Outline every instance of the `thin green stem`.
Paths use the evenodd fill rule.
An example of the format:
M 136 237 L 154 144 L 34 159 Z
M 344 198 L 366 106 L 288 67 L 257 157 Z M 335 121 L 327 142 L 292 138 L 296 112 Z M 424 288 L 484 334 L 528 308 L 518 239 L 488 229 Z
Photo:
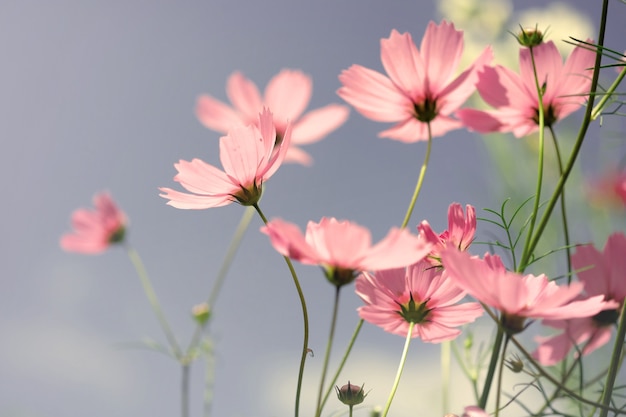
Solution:
M 504 363 L 506 351 L 509 340 L 509 336 L 506 334 L 505 338 L 502 351 L 498 374 L 496 398 L 495 413 L 495 417 L 499 416 L 502 385 L 503 371 L 504 367 Z
M 182 367 L 181 386 L 181 391 L 182 395 L 181 402 L 181 417 L 189 417 L 189 385 L 190 363 L 184 363 L 180 366 Z
M 539 82 L 533 49 L 534 48 L 530 47 L 530 53 L 532 64 L 534 77 L 538 100 L 538 109 L 539 141 L 537 182 L 533 210 L 531 215 L 523 252 L 522 259 L 530 259 L 533 253 L 529 251 L 529 248 L 539 210 L 543 178 L 544 160 L 545 110 L 543 104 L 543 89 Z M 522 272 L 527 265 L 521 262 L 518 272 Z
M 343 368 L 345 364 L 353 346 L 358 336 L 364 322 L 364 320 L 360 319 L 357 325 L 344 355 L 338 368 L 331 381 L 322 401 L 320 408 L 323 409 Z
M 626 306 L 622 305 L 617 334 L 615 340 L 609 368 L 605 382 L 602 397 L 602 406 L 607 407 L 610 405 L 616 377 L 619 370 L 624 342 L 626 335 Z M 600 417 L 605 417 L 609 414 L 607 408 L 603 408 L 600 414 Z
M 479 408 L 485 409 L 487 404 L 490 391 L 499 357 L 500 351 L 502 347 L 504 335 L 504 331 L 499 325 L 497 331 L 487 374 L 481 395 L 479 403 Z M 485 310 L 488 310 L 488 307 L 485 307 Z
M 398 387 L 399 383 L 403 370 L 405 364 L 409 346 L 412 338 L 412 334 L 413 328 L 415 323 L 409 322 L 409 327 L 406 338 L 404 347 L 398 368 L 394 382 L 390 393 L 383 412 L 382 417 L 386 417 Z
M 563 188 L 561 192 L 560 200 L 564 239 L 568 275 L 568 284 L 571 284 L 572 275 L 571 252 L 569 230 L 566 211 L 565 188 Z M 563 176 L 563 167 L 560 150 L 554 129 L 549 125 L 549 129 L 553 141 L 559 172 L 559 176 Z
M 619 73 L 618 77 L 614 81 L 605 92 L 601 99 L 600 99 L 598 103 L 594 108 L 591 115 L 591 120 L 596 120 L 601 113 L 608 101 L 613 95 L 613 94 L 626 75 L 626 70 L 622 69 Z
M 145 294 L 160 325 L 166 337 L 176 359 L 180 361 L 182 357 L 182 352 L 160 305 L 158 298 L 150 280 L 144 265 L 137 251 L 129 245 L 126 245 L 127 253 L 136 271 L 142 285 Z
M 302 310 L 303 320 L 303 346 L 302 350 L 297 383 L 295 405 L 295 417 L 298 417 L 303 376 L 305 363 L 309 350 L 308 346 L 309 332 L 309 323 L 307 307 L 303 292 L 291 260 L 287 257 L 283 256 L 290 272 L 299 297 Z M 267 225 L 268 221 L 263 213 L 257 203 L 253 205 L 263 222 Z
M 577 138 L 571 152 L 570 157 L 559 180 L 551 198 L 546 206 L 540 222 L 538 226 L 527 250 L 519 265 L 527 266 L 530 257 L 537 245 L 548 222 L 552 212 L 577 159 L 591 121 L 591 117 L 594 104 L 595 94 L 597 89 L 602 56 L 601 49 L 603 47 L 606 28 L 606 22 L 608 11 L 608 0 L 603 0 L 601 19 L 598 40 L 598 51 L 597 49 L 589 97 L 585 113 Z
M 323 365 L 316 408 L 316 417 L 321 416 L 322 410 L 322 398 L 326 375 L 335 332 L 339 302 L 341 286 L 336 286 L 331 323 Z
M 420 172 L 413 195 L 408 208 L 401 226 L 401 228 L 405 228 L 410 220 L 413 210 L 422 187 L 429 161 L 432 145 L 432 136 L 430 123 L 427 123 L 428 133 L 428 137 L 427 148 L 423 163 L 421 167 Z

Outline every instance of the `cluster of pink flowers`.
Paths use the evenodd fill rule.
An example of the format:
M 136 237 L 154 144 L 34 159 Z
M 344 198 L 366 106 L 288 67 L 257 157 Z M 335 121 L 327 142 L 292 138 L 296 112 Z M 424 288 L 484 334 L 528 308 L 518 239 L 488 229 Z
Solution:
M 540 340 L 534 355 L 544 366 L 558 363 L 573 350 L 586 355 L 608 342 L 626 297 L 626 257 L 626 238 L 622 233 L 610 236 L 603 253 L 589 245 L 579 247 L 571 259 L 579 280 L 568 285 L 558 285 L 543 275 L 523 274 L 507 270 L 499 257 L 488 253 L 481 258 L 467 253 L 476 235 L 476 213 L 474 207 L 452 203 L 448 210 L 448 229 L 437 235 L 426 220 L 417 225 L 417 236 L 406 229 L 392 228 L 381 241 L 373 245 L 369 229 L 351 222 L 328 218 L 308 223 L 305 234 L 294 224 L 276 218 L 261 229 L 278 253 L 302 263 L 321 267 L 327 280 L 338 288 L 355 281 L 355 291 L 364 303 L 358 310 L 358 316 L 392 334 L 415 337 L 432 344 L 453 339 L 461 333 L 460 327 L 479 318 L 486 308 L 497 314 L 498 320 L 509 336 L 516 335 L 536 320 L 563 332 Z M 536 73 L 541 92 L 546 127 L 575 112 L 586 101 L 595 52 L 577 46 L 564 63 L 554 43 L 548 42 L 520 50 L 519 74 L 499 65 L 491 67 L 492 51 L 487 47 L 466 70 L 454 77 L 463 51 L 463 35 L 452 23 L 429 24 L 418 50 L 410 34 L 392 31 L 388 39 L 381 39 L 381 61 L 387 75 L 355 64 L 341 73 L 338 94 L 364 116 L 376 121 L 396 123 L 379 136 L 406 142 L 425 141 L 462 127 L 481 132 L 511 132 L 519 138 L 539 129 Z M 228 78 L 227 93 L 233 108 L 205 94 L 198 99 L 196 113 L 203 125 L 225 134 L 218 143 L 222 170 L 198 159 L 177 162 L 175 179 L 187 192 L 160 187 L 161 196 L 178 209 L 205 209 L 237 202 L 246 206 L 257 206 L 265 183 L 286 160 L 308 165 L 312 158 L 297 146 L 317 141 L 343 124 L 349 113 L 345 106 L 332 104 L 302 115 L 312 95 L 312 79 L 297 70 L 283 70 L 268 83 L 263 96 L 252 82 L 237 72 Z M 71 219 L 76 232 L 64 236 L 60 242 L 66 250 L 97 254 L 122 238 L 127 219 L 106 193 L 95 198 L 96 211 L 78 210 Z M 492 110 L 461 108 L 475 90 Z M 626 180 L 615 181 L 615 192 L 626 202 Z M 466 416 L 485 416 L 483 409 L 467 408 Z M 464 301 L 469 296 L 476 301 Z

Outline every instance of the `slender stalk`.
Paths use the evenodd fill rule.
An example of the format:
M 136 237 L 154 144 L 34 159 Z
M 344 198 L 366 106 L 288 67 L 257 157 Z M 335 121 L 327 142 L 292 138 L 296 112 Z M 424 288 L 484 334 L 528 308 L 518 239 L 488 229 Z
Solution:
M 504 331 L 500 325 L 498 328 L 495 340 L 489 365 L 487 374 L 480 399 L 479 403 L 479 407 L 483 409 L 486 407 L 494 376 L 499 357 L 500 351 L 502 347 L 504 335 Z M 486 312 L 489 307 L 485 307 Z
M 181 391 L 182 395 L 181 402 L 181 417 L 189 417 L 189 385 L 190 363 L 182 363 Z
M 398 368 L 394 382 L 383 412 L 382 417 L 386 417 L 398 387 L 399 383 L 403 370 L 407 355 L 410 342 L 412 338 L 412 334 L 413 328 L 415 323 L 410 322 L 404 347 Z
M 568 275 L 568 285 L 571 283 L 572 275 L 571 252 L 569 230 L 566 211 L 565 188 L 563 188 L 561 192 L 560 200 L 564 239 Z M 559 172 L 559 176 L 563 176 L 563 167 L 560 150 L 554 129 L 549 125 L 549 129 L 553 141 Z
M 534 55 L 532 47 L 529 47 L 532 64 L 534 77 L 538 100 L 538 114 L 539 136 L 538 168 L 537 181 L 533 211 L 531 215 L 523 252 L 522 259 L 530 259 L 533 253 L 529 251 L 529 248 L 539 210 L 543 177 L 544 161 L 545 110 L 543 104 L 543 89 L 539 82 Z M 521 262 L 518 272 L 522 272 L 527 265 Z
M 297 383 L 295 405 L 295 417 L 298 417 L 303 376 L 304 372 L 304 368 L 308 352 L 309 325 L 308 314 L 305 298 L 296 273 L 291 261 L 288 257 L 283 256 L 290 272 L 299 297 L 303 316 L 303 326 L 304 330 L 303 341 L 303 346 L 302 350 Z M 266 224 L 269 222 L 256 202 L 253 206 L 254 207 L 264 223 Z
M 332 346 L 333 342 L 337 319 L 340 292 L 341 286 L 336 286 L 333 307 L 330 330 L 325 353 L 319 389 L 315 416 L 317 417 L 321 416 L 322 410 L 322 398 L 325 380 Z
M 617 333 L 614 345 L 608 372 L 606 378 L 602 395 L 602 404 L 604 407 L 608 407 L 611 403 L 615 380 L 619 371 L 624 342 L 626 335 L 626 306 L 622 305 Z M 608 413 L 608 409 L 603 407 L 599 417 L 607 417 Z
M 594 108 L 591 115 L 591 120 L 595 120 L 600 115 L 602 110 L 615 91 L 626 75 L 626 70 L 622 69 L 617 77 L 608 89 L 607 89 L 602 97 Z
M 144 265 L 137 251 L 129 245 L 125 245 L 129 257 L 134 267 L 142 285 L 144 292 L 159 323 L 166 337 L 176 359 L 180 361 L 182 357 L 182 352 L 160 305 L 158 298 L 150 280 Z
M 353 346 L 356 340 L 364 322 L 364 320 L 360 319 L 357 325 L 344 355 L 338 368 L 331 381 L 322 401 L 320 408 L 323 409 L 338 378 L 345 364 Z
M 417 183 L 411 200 L 403 221 L 401 227 L 401 228 L 405 228 L 410 220 L 413 210 L 422 187 L 429 161 L 432 145 L 432 136 L 430 123 L 427 123 L 428 131 L 428 135 L 427 148 L 423 163 L 421 167 Z
M 502 385 L 504 361 L 506 350 L 509 340 L 509 336 L 506 334 L 505 338 L 502 351 L 503 351 L 500 362 L 498 374 L 497 389 L 496 396 L 495 417 L 499 416 Z
M 546 206 L 540 222 L 538 225 L 527 251 L 519 264 L 527 266 L 530 257 L 537 245 L 548 222 L 557 200 L 561 194 L 567 180 L 576 161 L 586 135 L 591 119 L 598 82 L 602 57 L 601 50 L 604 44 L 604 40 L 606 28 L 606 23 L 608 11 L 608 4 L 609 0 L 603 0 L 602 10 L 598 40 L 598 49 L 595 60 L 589 97 L 584 117 L 576 140 L 571 152 L 570 157 L 559 180 L 551 198 Z

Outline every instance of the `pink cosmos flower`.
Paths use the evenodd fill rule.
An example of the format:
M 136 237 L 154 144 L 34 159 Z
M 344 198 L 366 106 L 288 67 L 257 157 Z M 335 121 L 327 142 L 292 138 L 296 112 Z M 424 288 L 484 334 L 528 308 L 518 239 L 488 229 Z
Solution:
M 378 137 L 385 137 L 405 142 L 414 142 L 428 139 L 428 125 L 430 125 L 433 137 L 440 136 L 451 130 L 460 128 L 463 124 L 451 116 L 467 99 L 475 90 L 475 85 L 478 79 L 478 72 L 493 59 L 491 49 L 487 48 L 470 67 L 458 76 L 454 78 L 463 50 L 463 38 L 462 31 L 457 31 L 452 23 L 444 21 L 438 25 L 431 21 L 427 28 L 419 51 L 415 45 L 409 33 L 401 34 L 393 29 L 389 38 L 381 40 L 381 58 L 383 66 L 388 76 L 358 65 L 353 65 L 338 76 L 343 86 L 338 91 L 339 96 L 355 107 L 364 116 L 378 122 L 396 122 L 395 126 L 380 133 Z
M 317 142 L 344 123 L 347 119 L 349 111 L 347 107 L 335 103 L 314 110 L 302 115 L 310 100 L 312 93 L 312 79 L 301 71 L 284 69 L 270 80 L 262 98 L 256 85 L 239 72 L 235 72 L 228 78 L 226 90 L 233 107 L 215 99 L 208 95 L 202 95 L 197 99 L 196 114 L 201 123 L 208 128 L 225 134 L 236 124 L 250 125 L 258 122 L 257 116 L 263 107 L 269 107 L 274 113 L 274 121 L 279 143 L 283 137 L 289 121 L 293 127 L 291 146 L 287 150 L 284 162 L 296 162 L 307 166 L 312 163 L 311 156 L 297 146 Z
M 440 251 L 444 249 L 449 243 L 463 251 L 468 249 L 474 238 L 476 227 L 476 216 L 474 207 L 468 204 L 466 207 L 466 214 L 464 214 L 462 206 L 457 203 L 452 203 L 448 209 L 448 230 L 438 235 L 434 232 L 427 221 L 425 219 L 418 227 L 419 232 L 424 236 L 426 240 L 434 244 L 433 248 L 428 258 L 434 265 L 441 265 L 441 260 Z
M 511 335 L 525 330 L 525 319 L 566 319 L 592 316 L 605 309 L 607 305 L 603 300 L 603 296 L 592 297 L 585 300 L 573 301 L 583 290 L 584 284 L 577 282 L 567 286 L 559 286 L 544 275 L 537 276 L 529 274 L 523 276 L 505 269 L 499 257 L 486 254 L 484 260 L 472 256 L 453 247 L 448 246 L 441 254 L 444 267 L 453 281 L 469 294 L 481 302 L 502 312 L 502 324 Z
M 600 296 L 610 304 L 595 316 L 564 320 L 543 320 L 543 324 L 559 329 L 563 329 L 563 332 L 555 336 L 537 339 L 541 344 L 533 354 L 544 366 L 553 365 L 564 359 L 574 346 L 579 346 L 582 354 L 586 355 L 609 342 L 613 328 L 617 321 L 626 296 L 626 280 L 624 280 L 624 271 L 626 271 L 626 236 L 621 233 L 613 233 L 608 240 L 602 253 L 591 245 L 580 246 L 572 256 L 572 264 L 577 273 L 579 280 L 585 284 L 586 293 L 590 296 Z
M 511 132 L 519 138 L 538 130 L 538 100 L 530 48 L 521 48 L 520 53 L 520 75 L 503 66 L 484 67 L 480 73 L 477 88 L 481 96 L 494 110 L 483 111 L 472 109 L 463 109 L 456 113 L 469 129 L 482 133 L 497 132 Z M 539 82 L 543 90 L 544 121 L 546 126 L 550 126 L 574 112 L 584 104 L 591 85 L 592 68 L 595 60 L 595 52 L 578 45 L 563 64 L 560 53 L 553 42 L 549 41 L 532 48 Z
M 160 188 L 160 196 L 170 200 L 167 204 L 180 209 L 202 209 L 223 206 L 236 201 L 243 205 L 252 205 L 259 201 L 262 191 L 262 184 L 273 175 L 282 163 L 291 140 L 290 125 L 286 127 L 281 143 L 277 144 L 277 138 L 271 112 L 265 108 L 259 116 L 259 127 L 252 125 L 235 127 L 225 136 L 220 139 L 220 159 L 225 171 L 223 171 L 199 159 L 194 159 L 190 162 L 181 160 L 175 166 L 179 173 L 173 178 L 191 193 L 180 192 L 169 188 Z
M 479 407 L 475 406 L 466 406 L 463 415 L 460 417 L 489 417 L 489 414 Z M 443 417 L 459 417 L 454 414 L 447 414 Z
M 73 212 L 71 221 L 72 221 L 73 232 L 63 235 L 60 241 L 61 246 L 65 251 L 76 252 L 86 254 L 96 254 L 101 253 L 107 249 L 111 244 L 123 241 L 125 233 L 125 228 L 127 221 L 125 214 L 119 209 L 111 197 L 108 193 L 98 193 L 93 199 L 95 209 L 79 209 Z
M 281 254 L 305 264 L 322 266 L 329 281 L 338 286 L 344 285 L 353 281 L 356 273 L 368 270 L 376 270 L 402 267 L 416 262 L 427 255 L 432 245 L 419 236 L 413 235 L 405 229 L 392 228 L 384 239 L 372 246 L 370 231 L 357 224 L 347 221 L 339 221 L 334 218 L 322 218 L 319 223 L 309 222 L 304 237 L 296 225 L 279 219 L 272 220 L 260 230 L 269 236 L 273 247 Z
M 590 184 L 587 188 L 587 193 L 592 202 L 596 205 L 602 207 L 608 205 L 626 208 L 626 171 L 620 171 L 616 169 L 610 169 L 602 178 Z
M 482 307 L 476 302 L 456 304 L 465 296 L 465 292 L 455 285 L 440 268 L 433 268 L 429 262 L 424 260 L 405 268 L 401 268 L 382 270 L 372 274 L 364 272 L 356 280 L 356 293 L 366 304 L 358 308 L 359 316 L 366 321 L 380 327 L 387 332 L 406 337 L 411 322 L 415 323 L 411 337 L 419 337 L 425 342 L 437 343 L 456 338 L 462 332 L 458 327 L 473 321 L 483 313 Z

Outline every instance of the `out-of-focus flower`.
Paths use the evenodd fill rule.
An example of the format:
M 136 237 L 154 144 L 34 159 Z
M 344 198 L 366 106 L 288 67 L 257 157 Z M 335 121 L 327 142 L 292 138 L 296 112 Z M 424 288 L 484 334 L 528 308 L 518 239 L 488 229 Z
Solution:
M 71 220 L 73 231 L 62 236 L 60 243 L 61 247 L 67 251 L 88 254 L 96 254 L 104 252 L 111 244 L 122 242 L 125 235 L 127 220 L 125 214 L 121 211 L 108 193 L 100 193 L 94 196 L 93 201 L 95 209 L 79 209 L 73 212 Z
M 572 256 L 572 265 L 577 271 L 578 278 L 585 284 L 586 293 L 590 296 L 601 296 L 611 304 L 594 316 L 567 320 L 544 320 L 543 324 L 559 329 L 563 329 L 563 332 L 555 336 L 545 338 L 539 337 L 540 346 L 533 354 L 543 366 L 553 365 L 564 359 L 574 346 L 578 346 L 583 355 L 587 355 L 607 343 L 611 337 L 612 329 L 617 321 L 626 296 L 626 282 L 624 275 L 626 268 L 626 236 L 621 233 L 614 233 L 609 237 L 602 253 L 591 245 L 580 246 Z
M 501 33 L 513 10 L 512 4 L 510 0 L 439 0 L 435 2 L 440 14 L 463 30 L 467 41 L 467 37 L 489 40 L 493 39 Z
M 202 95 L 197 99 L 196 114 L 201 123 L 208 128 L 225 134 L 236 125 L 258 124 L 258 113 L 265 107 L 272 110 L 279 143 L 283 139 L 289 121 L 292 126 L 292 139 L 285 158 L 285 162 L 296 162 L 307 166 L 312 163 L 311 156 L 297 146 L 304 145 L 318 141 L 340 126 L 347 120 L 349 110 L 345 105 L 331 104 L 303 114 L 310 100 L 312 93 L 312 79 L 302 71 L 283 69 L 269 81 L 262 98 L 256 85 L 239 72 L 235 72 L 228 78 L 226 89 L 228 97 L 232 103 L 232 107 L 208 95 Z
M 543 7 L 530 8 L 519 12 L 511 19 L 514 26 L 532 27 L 545 28 L 545 36 L 554 41 L 561 55 L 566 56 L 572 52 L 573 45 L 563 41 L 572 41 L 570 37 L 582 40 L 592 37 L 596 33 L 589 15 L 577 10 L 571 3 L 561 2 L 552 2 Z
M 593 205 L 604 209 L 607 205 L 610 206 L 620 207 L 626 209 L 626 170 L 620 171 L 616 169 L 610 169 L 599 179 L 590 183 L 589 184 L 586 190 L 589 198 Z
M 484 259 L 472 256 L 453 247 L 448 247 L 440 253 L 444 267 L 453 282 L 479 301 L 500 311 L 502 324 L 511 335 L 525 330 L 527 319 L 566 319 L 592 316 L 607 308 L 608 304 L 603 301 L 604 296 L 597 296 L 582 300 L 573 301 L 583 290 L 584 285 L 578 281 L 568 286 L 559 286 L 544 275 L 522 275 L 508 271 L 504 267 L 499 257 L 486 254 Z
M 180 209 L 202 209 L 223 206 L 236 201 L 243 205 L 254 205 L 261 196 L 263 183 L 274 174 L 283 161 L 291 139 L 291 127 L 287 126 L 281 142 L 277 144 L 277 137 L 271 113 L 267 108 L 259 116 L 259 125 L 239 126 L 232 129 L 229 134 L 220 139 L 220 159 L 224 169 L 223 171 L 199 159 L 194 159 L 190 162 L 181 160 L 175 166 L 178 172 L 174 180 L 191 193 L 180 192 L 169 188 L 160 188 L 160 196 L 169 200 L 167 204 Z
M 538 95 L 534 75 L 531 53 L 533 54 L 539 83 L 543 91 L 544 122 L 546 126 L 550 126 L 577 110 L 583 105 L 590 88 L 593 63 L 595 59 L 595 53 L 581 46 L 575 48 L 564 64 L 554 42 L 548 41 L 530 49 L 526 48 L 520 49 L 520 75 L 503 66 L 485 67 L 479 75 L 477 87 L 482 98 L 496 110 L 483 111 L 474 109 L 463 109 L 458 111 L 457 115 L 469 129 L 482 133 L 497 132 L 511 132 L 518 138 L 538 130 Z
M 198 324 L 203 325 L 208 321 L 211 315 L 211 310 L 209 304 L 205 302 L 197 305 L 193 306 L 192 311 L 192 317 Z
M 462 251 L 467 250 L 474 238 L 476 227 L 476 216 L 474 207 L 470 205 L 466 205 L 466 214 L 464 214 L 462 206 L 458 203 L 452 203 L 448 209 L 448 230 L 438 235 L 434 232 L 426 220 L 422 221 L 418 227 L 418 229 L 425 238 L 434 245 L 432 250 L 428 258 L 433 264 L 441 265 L 440 252 L 449 244 L 453 245 Z
M 490 48 L 486 48 L 477 60 L 465 71 L 455 78 L 454 75 L 463 51 L 463 36 L 461 31 L 457 31 L 452 23 L 444 21 L 438 25 L 431 21 L 427 27 L 419 52 L 409 33 L 401 34 L 393 29 L 389 38 L 381 40 L 381 60 L 388 76 L 359 65 L 354 65 L 340 74 L 339 78 L 343 86 L 338 90 L 338 94 L 357 109 L 363 116 L 379 122 L 396 122 L 395 126 L 380 133 L 379 137 L 385 137 L 405 142 L 428 140 L 430 127 L 432 137 L 441 136 L 449 131 L 462 127 L 462 123 L 451 116 L 467 99 L 475 90 L 475 85 L 478 79 L 477 72 L 490 63 L 492 56 Z
M 462 332 L 458 327 L 473 321 L 483 313 L 482 307 L 476 302 L 457 304 L 464 296 L 465 292 L 453 283 L 441 269 L 435 268 L 427 261 L 421 261 L 405 268 L 382 270 L 371 274 L 364 271 L 356 280 L 356 293 L 366 303 L 357 310 L 361 318 L 380 327 L 387 332 L 406 337 L 409 329 L 409 323 L 414 323 L 412 338 L 418 337 L 426 342 L 437 343 L 453 339 Z
M 338 287 L 352 282 L 358 272 L 402 267 L 417 262 L 428 254 L 432 246 L 421 237 L 413 235 L 405 229 L 392 228 L 386 237 L 376 244 L 372 245 L 370 231 L 358 224 L 347 221 L 339 221 L 334 218 L 322 218 L 319 223 L 309 222 L 304 236 L 296 225 L 275 218 L 260 230 L 269 236 L 273 247 L 281 254 L 308 265 L 321 265 L 328 280 Z

